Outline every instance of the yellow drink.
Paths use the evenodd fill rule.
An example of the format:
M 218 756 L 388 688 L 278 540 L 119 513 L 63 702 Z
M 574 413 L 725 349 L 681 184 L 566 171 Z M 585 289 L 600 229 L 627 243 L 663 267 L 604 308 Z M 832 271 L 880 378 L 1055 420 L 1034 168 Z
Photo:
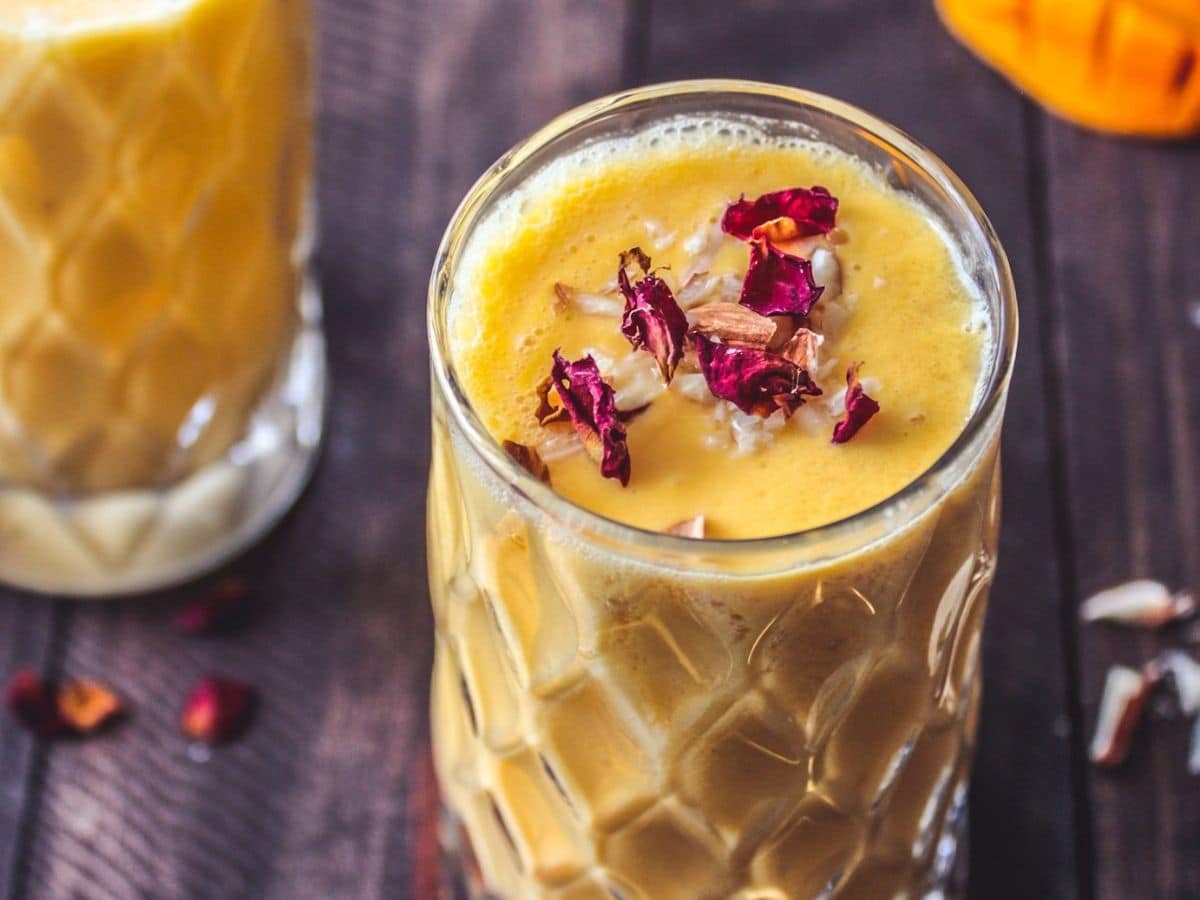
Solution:
M 147 485 L 176 479 L 223 453 L 245 430 L 251 411 L 279 369 L 296 324 L 297 269 L 293 259 L 310 172 L 307 60 L 308 10 L 305 0 L 140 0 L 136 2 L 0 0 L 0 394 L 6 427 L 0 433 L 0 477 L 75 494 Z M 202 400 L 204 421 L 180 437 Z
M 40 588 L 86 593 L 149 587 L 214 563 L 248 538 L 239 528 L 254 517 L 273 518 L 297 488 L 271 488 L 243 465 L 256 450 L 240 454 L 236 472 L 213 469 L 250 432 L 253 419 L 288 369 L 300 324 L 299 296 L 311 238 L 307 199 L 311 183 L 310 12 L 307 0 L 0 0 L 0 525 L 7 537 L 0 555 L 0 578 Z
M 452 225 L 436 276 L 431 321 L 435 357 L 434 450 L 429 507 L 430 580 L 438 633 L 432 702 L 435 761 L 462 868 L 478 897 L 769 898 L 915 896 L 944 885 L 959 825 L 978 707 L 978 645 L 993 567 L 998 523 L 997 440 L 1014 338 L 1011 284 L 1002 255 L 972 205 L 934 160 L 879 122 L 820 98 L 761 86 L 704 82 L 654 88 L 574 114 L 521 149 L 506 174 L 484 179 Z M 555 281 L 594 292 L 613 278 L 617 252 L 641 243 L 681 297 L 699 256 L 709 276 L 745 272 L 746 246 L 721 238 L 715 253 L 690 240 L 740 195 L 814 183 L 840 197 L 839 281 L 812 316 L 827 332 L 830 396 L 846 362 L 865 360 L 883 411 L 848 445 L 830 445 L 831 413 L 812 400 L 786 423 L 746 425 L 671 384 L 627 425 L 633 472 L 628 488 L 602 476 L 583 452 L 552 455 L 552 490 L 515 466 L 496 446 L 501 439 L 550 448 L 532 414 L 553 348 L 621 357 L 629 347 L 593 296 L 587 311 L 553 303 Z M 660 532 L 699 513 L 719 542 L 686 540 Z M 889 166 L 903 192 L 884 183 Z

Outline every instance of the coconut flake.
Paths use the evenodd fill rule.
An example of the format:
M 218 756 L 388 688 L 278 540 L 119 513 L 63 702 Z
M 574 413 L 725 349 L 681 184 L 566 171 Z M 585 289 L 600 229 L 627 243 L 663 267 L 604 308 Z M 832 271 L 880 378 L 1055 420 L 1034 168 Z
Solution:
M 698 515 L 692 518 L 678 522 L 663 531 L 668 534 L 691 539 L 701 540 L 705 538 L 706 523 L 704 515 Z
M 1188 592 L 1171 593 L 1162 583 L 1147 579 L 1140 579 L 1131 581 L 1103 590 L 1087 599 L 1080 607 L 1080 617 L 1083 622 L 1109 621 L 1124 625 L 1146 628 L 1158 628 L 1169 623 L 1192 616 L 1196 608 L 1195 597 Z
M 561 309 L 573 309 L 586 315 L 609 317 L 618 317 L 623 314 L 624 304 L 622 299 L 611 294 L 584 292 L 558 281 L 554 286 L 557 302 L 556 306 Z
M 546 463 L 554 463 L 584 451 L 584 447 L 577 434 L 572 430 L 559 430 L 539 443 L 536 448 L 539 454 Z
M 1090 757 L 1095 764 L 1105 767 L 1113 767 L 1119 764 L 1126 758 L 1143 711 L 1153 680 L 1142 672 L 1123 666 L 1114 666 L 1109 669 L 1100 705 L 1096 729 L 1090 748 Z
M 663 224 L 656 220 L 648 219 L 643 223 L 646 231 L 650 238 L 650 241 L 656 252 L 661 252 L 666 250 L 674 243 L 676 236 L 676 232 L 668 232 Z
M 729 274 L 712 274 L 705 271 L 690 276 L 675 297 L 682 309 L 688 310 L 705 303 L 736 303 L 740 297 L 742 280 L 735 275 Z
M 830 248 L 823 246 L 819 246 L 813 250 L 810 258 L 813 278 L 816 284 L 823 289 L 822 298 L 827 304 L 838 299 L 841 294 L 841 269 L 836 253 Z
M 682 273 L 682 278 L 686 283 L 693 274 L 706 272 L 710 269 L 718 254 L 724 240 L 724 235 L 720 220 L 717 219 L 706 223 L 684 240 L 682 247 L 690 260 Z
M 656 361 L 645 353 L 634 351 L 600 368 L 614 389 L 616 407 L 619 412 L 626 413 L 644 408 L 668 390 L 660 377 Z

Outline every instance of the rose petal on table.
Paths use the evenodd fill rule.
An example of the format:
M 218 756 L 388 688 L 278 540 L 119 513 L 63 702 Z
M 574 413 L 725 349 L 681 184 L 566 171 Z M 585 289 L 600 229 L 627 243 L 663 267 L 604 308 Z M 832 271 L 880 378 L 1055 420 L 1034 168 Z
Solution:
M 58 702 L 57 692 L 53 684 L 31 669 L 23 669 L 12 676 L 5 689 L 5 703 L 11 715 L 25 729 L 41 737 L 55 737 L 70 733 L 72 729 L 61 713 Z
M 65 683 L 57 693 L 59 715 L 73 733 L 82 735 L 94 733 L 119 718 L 124 711 L 122 702 L 117 694 L 101 683 L 90 680 L 78 680 Z
M 230 678 L 211 676 L 200 681 L 194 686 L 185 703 L 180 722 L 181 731 L 188 738 L 210 744 L 225 743 L 237 737 L 246 729 L 253 715 L 257 700 L 255 690 L 247 684 Z
M 1173 593 L 1165 586 L 1159 582 L 1147 579 L 1137 579 L 1103 590 L 1085 600 L 1080 609 L 1080 619 L 1085 622 L 1108 621 L 1126 625 L 1147 628 L 1158 628 L 1169 623 L 1192 616 L 1197 608 L 1194 596 L 1188 592 Z
M 1126 758 L 1144 709 L 1146 700 L 1154 681 L 1144 673 L 1124 666 L 1112 666 L 1108 672 L 1100 705 L 1095 733 L 1090 748 L 1090 757 L 1095 764 L 1104 767 L 1113 767 L 1118 765 Z
M 245 623 L 249 617 L 251 594 L 249 585 L 243 578 L 229 577 L 220 580 L 198 595 L 176 612 L 173 618 L 174 625 L 181 631 L 190 634 L 208 634 L 229 632 Z

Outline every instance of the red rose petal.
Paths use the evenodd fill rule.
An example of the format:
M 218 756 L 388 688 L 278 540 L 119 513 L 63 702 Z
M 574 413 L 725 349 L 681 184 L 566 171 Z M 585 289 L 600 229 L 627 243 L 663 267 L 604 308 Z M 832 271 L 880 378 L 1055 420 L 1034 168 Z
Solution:
M 189 738 L 211 744 L 223 743 L 233 739 L 244 731 L 253 715 L 256 699 L 254 689 L 247 684 L 231 679 L 210 676 L 196 684 L 186 701 L 180 723 L 181 730 Z
M 716 396 L 731 402 L 744 412 L 766 417 L 781 409 L 787 417 L 804 404 L 806 396 L 818 396 L 822 393 L 806 371 L 780 355 L 761 349 L 717 343 L 699 335 L 693 335 L 699 364 L 711 392 Z
M 812 266 L 809 260 L 782 252 L 764 239 L 752 243 L 750 263 L 744 280 L 740 303 L 761 315 L 792 315 L 807 316 L 825 291 L 814 280 Z
M 594 358 L 589 355 L 576 362 L 567 362 L 556 349 L 551 374 L 552 381 L 562 405 L 592 458 L 600 463 L 601 472 L 605 477 L 618 479 L 623 486 L 628 484 L 631 470 L 626 431 L 616 408 L 614 390 L 602 378 Z
M 98 731 L 122 715 L 123 707 L 121 700 L 115 693 L 104 685 L 94 681 L 82 680 L 67 683 L 58 691 L 57 702 L 60 716 L 74 734 L 88 734 Z
M 227 632 L 236 628 L 248 619 L 250 592 L 248 584 L 240 578 L 224 578 L 177 611 L 173 620 L 178 629 L 189 634 L 209 634 Z
M 854 363 L 846 372 L 846 417 L 835 425 L 833 431 L 833 443 L 843 444 L 858 433 L 858 429 L 862 428 L 879 409 L 879 404 L 869 397 L 858 379 L 858 369 L 861 363 Z
M 635 349 L 646 349 L 654 358 L 665 381 L 669 383 L 684 352 L 684 341 L 688 327 L 686 317 L 666 283 L 651 273 L 632 285 L 623 266 L 618 273 L 618 282 L 626 304 L 621 329 Z
M 773 220 L 785 217 L 792 219 L 796 224 L 796 236 L 808 236 L 828 233 L 835 226 L 838 201 L 823 187 L 815 186 L 810 189 L 796 188 L 765 194 L 753 201 L 742 199 L 728 207 L 722 219 L 722 230 L 742 240 L 750 240 L 755 229 Z
M 55 687 L 32 670 L 23 670 L 16 673 L 8 683 L 5 693 L 5 703 L 15 720 L 33 734 L 43 737 L 55 737 L 71 733 L 71 726 L 63 717 L 60 711 Z

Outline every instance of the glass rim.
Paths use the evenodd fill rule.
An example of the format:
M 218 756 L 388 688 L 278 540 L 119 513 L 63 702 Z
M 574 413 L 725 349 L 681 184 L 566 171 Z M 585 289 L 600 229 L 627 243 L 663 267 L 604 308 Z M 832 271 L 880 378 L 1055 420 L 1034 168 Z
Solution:
M 850 536 L 867 525 L 884 520 L 937 484 L 976 444 L 1002 412 L 1016 354 L 1018 327 L 1016 293 L 1009 262 L 992 224 L 967 186 L 937 155 L 902 130 L 851 104 L 811 91 L 771 83 L 734 79 L 696 79 L 661 83 L 614 93 L 576 107 L 558 116 L 506 152 L 478 178 L 454 212 L 439 246 L 429 285 L 427 318 L 432 384 L 441 393 L 454 421 L 492 472 L 541 511 L 573 528 L 623 544 L 675 555 L 764 553 L 799 550 Z M 510 458 L 479 418 L 454 373 L 446 335 L 438 314 L 448 310 L 452 283 L 448 268 L 462 249 L 487 202 L 504 194 L 508 173 L 554 141 L 600 117 L 651 102 L 708 94 L 757 96 L 815 109 L 842 120 L 906 158 L 944 190 L 949 203 L 966 213 L 981 235 L 986 264 L 995 272 L 999 296 L 990 366 L 985 387 L 969 418 L 948 448 L 928 467 L 898 490 L 868 507 L 833 521 L 799 531 L 753 538 L 687 538 L 622 522 L 593 511 L 557 493 Z

